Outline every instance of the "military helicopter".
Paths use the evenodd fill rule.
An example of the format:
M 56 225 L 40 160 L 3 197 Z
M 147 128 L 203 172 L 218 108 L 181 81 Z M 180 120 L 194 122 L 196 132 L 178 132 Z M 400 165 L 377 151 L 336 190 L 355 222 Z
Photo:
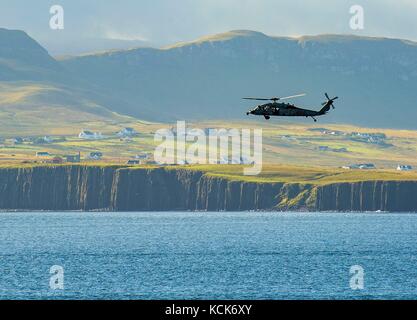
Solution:
M 269 120 L 271 116 L 305 116 L 306 118 L 311 117 L 316 123 L 317 121 L 316 117 L 321 116 L 326 114 L 331 108 L 335 109 L 333 102 L 339 97 L 330 98 L 326 92 L 325 94 L 327 101 L 322 104 L 322 109 L 318 111 L 310 110 L 297 107 L 295 105 L 287 103 L 279 102 L 278 101 L 304 96 L 307 94 L 301 94 L 290 96 L 278 98 L 279 97 L 269 98 L 242 98 L 246 100 L 268 101 L 272 101 L 271 103 L 267 103 L 262 105 L 259 105 L 245 114 L 250 115 L 262 115 L 267 120 Z

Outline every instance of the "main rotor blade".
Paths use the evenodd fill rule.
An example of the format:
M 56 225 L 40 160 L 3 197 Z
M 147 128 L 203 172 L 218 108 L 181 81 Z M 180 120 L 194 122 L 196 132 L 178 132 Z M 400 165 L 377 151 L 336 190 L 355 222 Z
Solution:
M 329 101 L 330 99 L 330 98 L 326 92 L 325 94 L 326 97 Z
M 299 94 L 285 97 L 280 98 L 279 100 L 291 99 L 292 98 L 301 97 L 306 95 L 306 93 L 301 93 L 303 94 Z
M 270 99 L 262 98 L 241 98 L 247 100 L 251 100 L 266 101 L 270 101 Z
M 301 94 L 299 94 L 285 97 L 279 98 L 280 97 L 266 98 L 261 98 L 247 97 L 241 99 L 249 100 L 266 101 L 276 101 L 289 99 L 299 97 L 305 96 L 307 94 L 303 93 Z

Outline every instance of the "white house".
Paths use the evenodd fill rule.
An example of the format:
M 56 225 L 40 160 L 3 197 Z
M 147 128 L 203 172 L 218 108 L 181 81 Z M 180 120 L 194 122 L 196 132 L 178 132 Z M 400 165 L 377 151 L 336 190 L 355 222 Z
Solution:
M 375 165 L 371 163 L 367 163 L 365 164 L 361 164 L 357 165 L 359 166 L 359 169 L 376 169 Z
M 41 157 L 50 156 L 49 152 L 36 152 L 36 156 L 39 157 Z
M 124 128 L 116 134 L 119 136 L 122 137 L 131 137 L 137 135 L 137 133 L 133 128 L 127 127 L 125 128 Z
M 135 159 L 140 160 L 147 160 L 150 156 L 147 154 L 137 154 L 135 157 Z
M 80 139 L 95 140 L 103 139 L 103 137 L 101 133 L 97 132 L 93 132 L 86 130 L 82 130 L 79 135 L 79 137 Z
M 398 165 L 397 168 L 398 171 L 409 171 L 413 170 L 412 166 L 408 165 Z
M 363 164 L 356 164 L 348 166 L 344 166 L 341 168 L 346 169 L 361 169 L 363 170 L 376 169 L 376 166 L 374 164 L 370 163 L 367 163 Z

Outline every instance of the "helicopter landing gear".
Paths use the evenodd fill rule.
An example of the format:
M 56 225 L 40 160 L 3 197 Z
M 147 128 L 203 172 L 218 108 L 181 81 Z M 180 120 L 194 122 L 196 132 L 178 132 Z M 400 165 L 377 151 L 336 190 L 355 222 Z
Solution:
M 266 115 L 264 115 L 265 119 L 268 120 L 270 119 L 270 116 Z
M 315 121 L 313 122 L 317 122 L 317 119 L 312 116 L 310 117 Z

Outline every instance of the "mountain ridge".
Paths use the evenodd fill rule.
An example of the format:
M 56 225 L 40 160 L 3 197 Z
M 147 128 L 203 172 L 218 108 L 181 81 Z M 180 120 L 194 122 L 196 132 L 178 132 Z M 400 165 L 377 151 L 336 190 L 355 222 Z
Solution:
M 44 48 L 24 31 L 18 30 L 12 30 L 0 28 L 0 80 L 42 80 L 49 79 L 56 80 L 60 72 L 62 72 L 62 66 L 54 58 L 50 56 L 46 49 Z
M 330 33 L 313 35 L 289 36 L 272 36 L 261 32 L 250 30 L 231 30 L 231 31 L 203 36 L 191 41 L 182 41 L 161 47 L 147 46 L 141 46 L 125 49 L 121 49 L 103 50 L 95 52 L 90 52 L 78 55 L 71 55 L 65 56 L 57 60 L 66 60 L 97 55 L 124 53 L 140 50 L 146 50 L 148 49 L 162 51 L 188 46 L 201 44 L 205 43 L 225 41 L 240 37 L 253 37 L 264 38 L 279 40 L 291 40 L 297 42 L 301 42 L 315 40 L 326 41 L 330 40 L 345 41 L 351 40 L 374 41 L 391 41 L 405 43 L 409 45 L 417 46 L 417 41 L 407 39 L 372 36 L 366 36 L 350 34 L 334 34 Z

